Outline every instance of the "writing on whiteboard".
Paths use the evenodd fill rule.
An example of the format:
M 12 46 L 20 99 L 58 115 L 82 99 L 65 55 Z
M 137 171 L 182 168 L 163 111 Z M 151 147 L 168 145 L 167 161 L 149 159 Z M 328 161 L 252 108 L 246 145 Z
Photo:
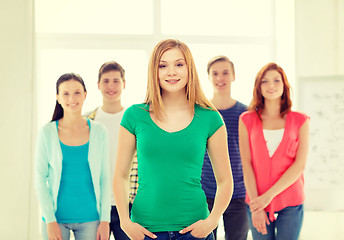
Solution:
M 300 110 L 311 116 L 310 127 L 310 145 L 309 152 L 305 174 L 306 178 L 306 186 L 313 188 L 335 188 L 344 189 L 344 98 L 344 76 L 342 77 L 327 77 L 305 78 L 300 80 L 299 98 L 300 102 Z

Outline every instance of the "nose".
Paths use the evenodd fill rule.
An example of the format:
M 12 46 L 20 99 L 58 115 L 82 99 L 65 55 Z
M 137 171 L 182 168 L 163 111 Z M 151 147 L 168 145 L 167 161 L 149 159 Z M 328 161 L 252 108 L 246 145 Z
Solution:
M 114 86 L 115 85 L 113 81 L 110 81 L 108 85 L 110 88 Z
M 274 87 L 274 83 L 271 81 L 269 81 L 267 85 L 268 85 L 269 89 L 270 88 Z
M 70 94 L 69 97 L 69 101 L 73 102 L 76 97 L 76 95 L 74 94 Z
M 171 76 L 175 75 L 176 74 L 175 67 L 173 66 L 169 66 L 168 69 L 168 75 Z

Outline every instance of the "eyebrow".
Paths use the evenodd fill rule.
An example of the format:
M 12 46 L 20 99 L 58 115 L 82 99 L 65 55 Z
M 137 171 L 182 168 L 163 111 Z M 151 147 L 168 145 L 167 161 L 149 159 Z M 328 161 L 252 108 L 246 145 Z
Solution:
M 215 73 L 222 72 L 230 72 L 230 70 L 228 69 L 226 69 L 222 71 L 214 70 L 209 71 Z
M 68 90 L 59 91 L 62 93 L 74 92 L 78 91 L 82 91 L 81 87 L 80 89 Z
M 174 61 L 178 62 L 176 61 L 181 61 L 181 60 L 185 61 L 185 59 L 183 58 L 181 58 Z M 166 62 L 168 61 L 160 60 L 160 62 Z
M 111 78 L 105 78 L 101 78 L 101 80 L 111 80 Z M 114 80 L 120 80 L 122 78 L 117 77 L 119 78 L 115 77 L 117 78 L 112 78 Z

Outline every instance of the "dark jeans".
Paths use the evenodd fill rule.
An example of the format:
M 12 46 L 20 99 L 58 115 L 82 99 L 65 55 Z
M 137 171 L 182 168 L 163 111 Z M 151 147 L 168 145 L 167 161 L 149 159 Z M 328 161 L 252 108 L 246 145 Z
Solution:
M 113 236 L 114 235 L 115 240 L 130 240 L 130 239 L 121 228 L 120 225 L 120 221 L 118 213 L 116 206 L 112 206 L 111 213 L 110 232 L 110 236 L 112 232 Z M 130 203 L 129 206 L 129 213 L 130 213 L 132 205 Z
M 212 233 L 206 237 L 204 238 L 197 238 L 190 234 L 192 233 L 189 232 L 184 234 L 181 234 L 177 231 L 168 231 L 166 232 L 154 232 L 154 234 L 158 237 L 154 239 L 157 240 L 214 240 L 213 234 Z M 153 239 L 147 236 L 145 236 L 144 240 L 153 240 Z
M 239 199 L 232 199 L 229 205 L 223 214 L 224 227 L 225 233 L 225 240 L 247 240 L 247 235 L 249 228 L 245 199 L 241 198 Z M 207 198 L 208 208 L 211 212 L 214 203 L 214 199 Z M 213 232 L 216 240 L 217 238 L 217 227 Z

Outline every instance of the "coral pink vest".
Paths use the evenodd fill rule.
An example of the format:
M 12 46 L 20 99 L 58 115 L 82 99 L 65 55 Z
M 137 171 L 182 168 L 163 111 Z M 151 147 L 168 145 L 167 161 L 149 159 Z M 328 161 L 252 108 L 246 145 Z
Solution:
M 299 140 L 298 138 L 299 130 L 308 117 L 307 115 L 297 112 L 290 111 L 292 112 L 287 113 L 284 134 L 281 142 L 272 157 L 270 157 L 268 151 L 263 133 L 262 123 L 256 112 L 248 111 L 243 113 L 240 117 L 247 128 L 251 153 L 252 165 L 255 175 L 258 194 L 259 196 L 266 192 L 269 188 L 273 186 L 290 166 L 294 163 L 298 147 Z M 269 212 L 269 220 L 274 221 L 274 213 L 287 207 L 299 205 L 303 203 L 305 198 L 304 189 L 304 178 L 302 174 L 294 183 L 274 198 L 264 211 Z M 246 202 L 249 203 L 249 198 L 246 192 Z

